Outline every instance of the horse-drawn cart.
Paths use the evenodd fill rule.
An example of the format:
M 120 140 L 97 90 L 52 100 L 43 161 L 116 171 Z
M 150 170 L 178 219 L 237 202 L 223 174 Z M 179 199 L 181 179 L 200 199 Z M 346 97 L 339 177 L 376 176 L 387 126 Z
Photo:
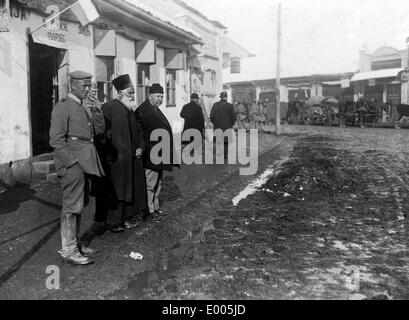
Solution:
M 340 123 L 338 115 L 339 115 L 339 101 L 332 97 L 327 97 L 315 96 L 317 97 L 312 97 L 306 102 L 307 109 L 306 111 L 309 124 L 322 124 L 325 126 L 331 126 Z

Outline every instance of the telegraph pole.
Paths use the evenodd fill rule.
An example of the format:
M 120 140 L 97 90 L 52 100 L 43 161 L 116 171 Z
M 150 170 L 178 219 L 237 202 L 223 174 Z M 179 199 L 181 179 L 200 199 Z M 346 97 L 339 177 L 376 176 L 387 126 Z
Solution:
M 281 99 L 280 95 L 281 71 L 281 47 L 282 19 L 282 6 L 281 1 L 278 6 L 278 15 L 277 38 L 277 62 L 276 73 L 277 71 L 276 80 L 276 106 L 277 104 L 276 113 L 276 134 L 277 136 L 281 135 L 281 107 L 280 103 Z

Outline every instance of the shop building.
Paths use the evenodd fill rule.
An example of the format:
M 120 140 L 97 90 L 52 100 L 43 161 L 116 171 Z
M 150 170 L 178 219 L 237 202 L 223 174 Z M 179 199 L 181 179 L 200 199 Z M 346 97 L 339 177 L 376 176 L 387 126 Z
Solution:
M 176 21 L 163 17 L 155 11 L 133 1 L 105 0 L 92 1 L 99 14 L 99 18 L 84 27 L 70 9 L 50 23 L 33 32 L 39 26 L 49 17 L 76 1 L 25 1 L 9 0 L 10 5 L 7 9 L 7 21 L 3 23 L 0 35 L 0 93 L 2 100 L 0 107 L 0 179 L 3 184 L 12 185 L 17 182 L 30 182 L 38 161 L 49 160 L 49 130 L 52 109 L 56 102 L 69 92 L 69 72 L 76 70 L 82 70 L 91 73 L 98 85 L 99 91 L 98 96 L 102 103 L 114 98 L 115 93 L 110 82 L 115 77 L 125 73 L 129 73 L 138 89 L 137 94 L 138 101 L 142 102 L 146 97 L 147 89 L 150 84 L 158 81 L 166 89 L 163 110 L 176 132 L 181 130 L 182 125 L 178 113 L 173 111 L 176 107 L 189 100 L 190 85 L 187 61 L 189 50 L 193 45 L 202 43 L 200 35 Z M 0 7 L 5 8 L 8 1 L 0 0 Z M 51 162 L 45 162 L 52 166 Z
M 379 102 L 390 103 L 393 107 L 402 104 L 408 104 L 408 91 L 409 89 L 407 80 L 408 54 L 408 50 L 405 49 L 401 50 L 391 47 L 382 47 L 369 54 L 367 49 L 360 51 L 359 71 L 351 80 L 354 87 L 354 97 L 355 101 L 362 97 L 369 100 L 374 99 Z

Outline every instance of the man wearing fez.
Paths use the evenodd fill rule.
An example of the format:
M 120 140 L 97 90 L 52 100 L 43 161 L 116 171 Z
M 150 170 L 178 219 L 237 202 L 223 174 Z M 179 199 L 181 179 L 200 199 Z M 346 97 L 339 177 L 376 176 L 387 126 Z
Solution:
M 104 172 L 94 144 L 94 135 L 102 133 L 106 129 L 101 109 L 84 104 L 90 89 L 92 75 L 81 71 L 70 72 L 70 81 L 71 93 L 60 101 L 54 108 L 52 114 L 50 133 L 50 146 L 54 148 L 53 156 L 62 191 L 63 201 L 61 219 L 61 227 L 62 249 L 60 253 L 66 262 L 78 265 L 86 265 L 94 262 L 91 258 L 95 253 L 95 251 L 80 244 L 80 234 L 81 214 L 89 199 L 88 182 L 90 176 L 103 176 Z
M 137 106 L 135 99 L 135 90 L 129 75 L 127 74 L 118 77 L 111 82 L 117 91 L 117 99 L 103 105 L 102 110 L 105 118 L 106 128 L 105 135 L 98 144 L 101 156 L 107 176 L 101 180 L 100 186 L 96 186 L 96 219 L 103 220 L 106 215 L 106 228 L 112 232 L 119 233 L 136 227 L 140 224 L 136 221 L 137 213 L 141 213 L 147 209 L 147 196 L 145 176 L 142 159 L 142 155 L 144 151 L 144 138 L 140 124 L 134 112 Z
M 149 89 L 149 97 L 139 108 L 142 118 L 143 126 L 145 137 L 146 152 L 144 154 L 144 162 L 148 194 L 149 213 L 143 218 L 149 221 L 158 221 L 167 214 L 160 209 L 159 198 L 164 170 L 168 171 L 172 171 L 174 166 L 179 167 L 179 165 L 173 163 L 173 154 L 176 152 L 174 146 L 172 128 L 164 114 L 163 114 L 159 108 L 163 101 L 164 93 L 163 87 L 159 84 L 153 84 Z M 170 158 L 168 163 L 161 163 L 157 164 L 156 161 L 152 161 L 151 152 L 152 148 L 161 141 L 155 142 L 151 141 L 151 134 L 157 129 L 161 129 L 169 135 L 170 141 L 170 145 L 164 147 L 168 149 L 161 152 L 169 152 Z
M 227 91 L 220 94 L 220 101 L 214 104 L 213 108 L 212 108 L 210 117 L 212 122 L 214 126 L 214 130 L 220 129 L 224 132 L 228 130 L 232 130 L 236 122 L 236 116 L 234 106 L 227 101 L 228 97 Z M 228 138 L 225 138 L 224 143 L 224 158 L 226 159 L 228 156 Z
M 193 129 L 199 131 L 201 135 L 203 141 L 204 127 L 205 121 L 203 113 L 202 108 L 199 104 L 199 96 L 196 92 L 191 95 L 191 102 L 183 107 L 180 116 L 181 118 L 185 119 L 183 132 L 188 131 L 186 130 Z M 192 142 L 193 136 L 190 141 L 182 141 L 182 144 L 188 144 Z

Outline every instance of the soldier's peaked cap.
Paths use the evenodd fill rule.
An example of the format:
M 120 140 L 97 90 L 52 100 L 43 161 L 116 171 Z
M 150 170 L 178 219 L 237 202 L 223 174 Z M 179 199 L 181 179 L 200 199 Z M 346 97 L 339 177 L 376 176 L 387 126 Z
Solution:
M 93 76 L 90 74 L 86 72 L 82 71 L 74 71 L 69 74 L 70 78 L 74 80 L 78 80 L 91 79 Z

